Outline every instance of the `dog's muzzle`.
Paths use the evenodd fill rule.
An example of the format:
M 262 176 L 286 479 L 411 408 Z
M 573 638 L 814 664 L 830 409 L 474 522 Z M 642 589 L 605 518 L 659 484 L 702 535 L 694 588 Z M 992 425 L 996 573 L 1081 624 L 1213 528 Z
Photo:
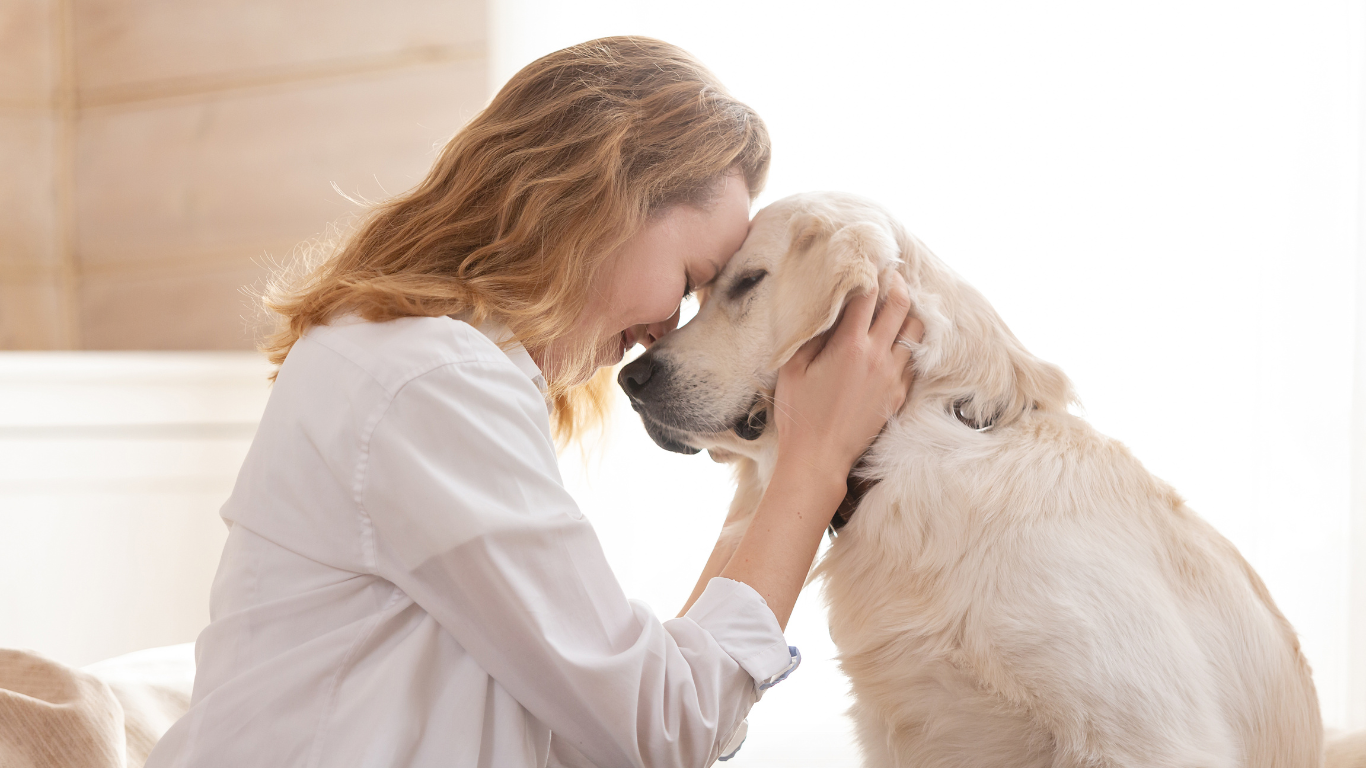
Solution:
M 647 433 L 658 446 L 669 451 L 689 455 L 698 453 L 701 449 L 688 444 L 670 428 L 655 421 L 648 414 L 634 399 L 631 406 L 641 417 L 643 425 Z
M 670 364 L 648 351 L 622 369 L 618 376 L 618 383 L 627 395 L 632 407 L 640 416 L 647 433 L 661 447 L 674 452 L 689 454 L 697 453 L 700 449 L 688 443 L 688 437 L 695 432 L 675 424 L 690 424 L 688 414 L 677 413 L 676 393 L 670 383 Z M 768 419 L 767 409 L 759 407 L 762 395 L 757 394 L 745 413 L 728 426 L 723 422 L 709 428 L 695 430 L 700 435 L 732 430 L 740 438 L 749 441 L 758 439 L 766 428 Z
M 647 433 L 660 447 L 670 451 L 685 454 L 697 454 L 701 449 L 687 444 L 681 432 L 657 420 L 653 414 L 656 409 L 667 407 L 666 398 L 667 365 L 647 351 L 622 369 L 618 377 L 618 384 L 627 395 L 632 407 L 640 416 Z

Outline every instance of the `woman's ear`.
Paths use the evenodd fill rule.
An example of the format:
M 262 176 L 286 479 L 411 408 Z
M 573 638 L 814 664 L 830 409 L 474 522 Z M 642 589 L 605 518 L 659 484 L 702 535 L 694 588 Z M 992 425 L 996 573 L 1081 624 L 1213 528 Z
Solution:
M 898 261 L 898 247 L 892 233 L 883 225 L 873 222 L 859 222 L 835 229 L 829 221 L 809 213 L 795 216 L 790 226 L 790 247 L 780 270 L 772 277 L 775 281 L 772 308 L 775 315 L 771 326 L 778 335 L 768 369 L 775 370 L 788 360 L 802 344 L 833 327 L 847 301 L 856 294 L 879 288 L 879 274 Z

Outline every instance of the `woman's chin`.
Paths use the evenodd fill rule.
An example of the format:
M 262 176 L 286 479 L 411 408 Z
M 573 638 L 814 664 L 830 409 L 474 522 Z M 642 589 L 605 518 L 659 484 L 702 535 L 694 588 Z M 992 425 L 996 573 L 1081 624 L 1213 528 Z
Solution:
M 624 331 L 605 340 L 599 349 L 596 363 L 598 368 L 614 366 L 618 364 L 623 360 L 626 353 L 634 344 L 634 340 L 629 335 L 629 331 Z
M 595 363 L 595 368 L 600 369 L 606 367 L 612 367 L 620 363 L 624 358 L 626 349 L 623 345 L 618 343 L 611 346 L 602 348 L 597 356 Z
M 575 381 L 564 381 L 565 376 L 571 375 L 566 368 L 556 364 L 554 357 L 542 356 L 538 363 L 543 364 L 542 372 L 548 380 L 558 381 L 561 385 L 571 388 L 585 384 L 604 368 L 610 368 L 620 364 L 628 350 L 635 345 L 634 338 L 624 332 L 602 340 L 594 350 L 589 366 L 573 377 Z

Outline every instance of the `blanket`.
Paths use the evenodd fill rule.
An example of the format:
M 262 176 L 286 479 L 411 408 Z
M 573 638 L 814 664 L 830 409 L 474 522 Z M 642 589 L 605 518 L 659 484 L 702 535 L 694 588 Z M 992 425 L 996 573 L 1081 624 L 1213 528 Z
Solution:
M 136 652 L 78 670 L 29 651 L 0 649 L 0 766 L 7 768 L 142 768 L 156 741 L 188 709 L 194 671 L 192 644 Z

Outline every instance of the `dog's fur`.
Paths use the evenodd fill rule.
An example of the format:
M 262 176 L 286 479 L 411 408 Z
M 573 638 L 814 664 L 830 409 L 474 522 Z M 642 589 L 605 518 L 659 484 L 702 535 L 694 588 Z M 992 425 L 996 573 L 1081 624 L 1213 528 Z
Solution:
M 831 329 L 850 295 L 872 288 L 888 270 L 899 270 L 910 287 L 913 312 L 925 325 L 924 339 L 913 346 L 916 377 L 905 404 L 867 454 L 861 472 L 875 483 L 812 574 L 823 577 L 832 634 L 856 698 L 852 713 L 867 766 L 1322 766 L 1324 739 L 1312 677 L 1293 630 L 1239 552 L 1121 446 L 1066 410 L 1074 395 L 1063 372 L 1028 353 L 986 301 L 880 208 L 850 195 L 806 194 L 781 200 L 756 215 L 748 239 L 710 288 L 697 317 L 623 371 L 622 381 L 652 437 L 665 448 L 690 452 L 703 449 L 738 464 L 739 486 L 720 546 L 737 544 L 772 472 L 777 438 L 762 426 L 772 407 L 776 371 L 802 343 Z

